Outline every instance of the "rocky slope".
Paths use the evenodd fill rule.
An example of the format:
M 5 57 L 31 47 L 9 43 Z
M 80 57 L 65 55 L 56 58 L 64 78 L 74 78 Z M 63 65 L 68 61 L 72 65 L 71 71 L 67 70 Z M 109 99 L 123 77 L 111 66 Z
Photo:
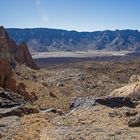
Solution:
M 15 66 L 20 64 L 28 66 L 32 68 L 37 69 L 38 68 L 32 58 L 25 43 L 18 46 L 16 44 L 13 40 L 10 39 L 7 33 L 3 27 L 0 27 L 0 138 L 1 140 L 5 140 L 12 139 L 12 138 L 14 134 L 17 130 L 20 125 L 19 121 L 21 116 L 40 112 L 39 111 L 37 106 L 36 108 L 33 103 L 36 99 L 36 96 L 32 93 L 28 93 L 26 90 L 26 86 L 23 82 L 19 83 L 16 78 L 15 75 Z
M 5 90 L 1 88 L 0 89 L 0 139 L 3 140 L 8 140 L 12 139 L 15 133 L 18 129 L 20 125 L 20 117 L 31 114 L 37 113 L 39 112 L 38 108 L 33 105 L 30 100 L 16 92 L 13 92 L 9 90 Z
M 139 120 L 140 107 L 139 101 L 140 77 L 137 75 L 140 75 L 140 60 L 134 60 L 132 61 L 118 62 L 114 61 L 110 62 L 98 62 L 90 61 L 47 66 L 47 69 L 41 69 L 37 71 L 23 65 L 17 65 L 15 72 L 17 83 L 23 82 L 25 85 L 20 85 L 23 87 L 22 92 L 26 87 L 26 91 L 36 96 L 31 101 L 26 98 L 16 93 L 3 90 L 0 98 L 1 104 L 7 108 L 1 108 L 2 112 L 2 117 L 0 120 L 0 135 L 2 140 L 26 140 L 30 139 L 37 140 L 54 140 L 58 139 L 67 140 L 73 139 L 77 140 L 81 139 L 85 140 L 92 139 L 98 140 L 107 139 L 126 139 L 139 140 L 140 134 L 139 126 L 140 118 Z
M 14 78 L 14 71 L 13 73 L 12 69 L 15 69 L 16 63 L 19 63 L 24 64 L 34 69 L 38 69 L 38 68 L 32 58 L 30 54 L 27 46 L 26 43 L 22 43 L 21 45 L 17 46 L 15 42 L 11 39 L 9 37 L 7 33 L 4 28 L 5 27 L 0 27 L 0 86 L 6 88 L 10 89 L 15 91 L 16 89 L 16 82 Z
M 140 136 L 140 128 L 139 130 L 140 124 L 140 101 L 139 103 L 140 96 L 139 92 L 138 92 L 140 88 L 139 81 L 140 77 L 136 75 L 135 75 L 131 77 L 129 84 L 125 85 L 125 86 L 114 91 L 108 96 L 101 97 L 97 98 L 92 97 L 80 98 L 76 99 L 72 104 L 72 111 L 66 115 L 64 116 L 55 117 L 51 122 L 42 132 L 42 139 L 45 140 L 45 138 L 48 140 L 54 139 L 53 140 L 59 139 L 63 140 L 68 139 L 72 139 L 77 140 L 81 139 L 85 140 L 89 140 L 96 139 L 94 140 L 110 139 L 108 140 L 114 139 L 119 140 L 121 139 L 126 140 L 130 139 L 134 140 L 134 139 L 138 140 Z M 135 106 L 130 106 L 133 104 Z
M 127 62 L 97 62 L 89 61 L 87 62 L 82 62 L 80 63 L 54 66 L 47 69 L 42 69 L 38 71 L 31 70 L 30 68 L 26 68 L 25 66 L 21 67 L 18 66 L 16 70 L 17 76 L 18 81 L 24 81 L 27 86 L 27 91 L 34 91 L 38 98 L 38 100 L 34 103 L 40 106 L 40 113 L 31 115 L 25 116 L 20 120 L 22 124 L 14 137 L 16 139 L 36 139 L 40 140 L 73 139 L 77 140 L 81 139 L 85 140 L 90 139 L 100 140 L 105 139 L 118 139 L 116 140 L 125 139 L 134 139 L 138 140 L 140 136 L 139 125 L 139 115 L 140 111 L 139 106 L 139 92 L 140 87 L 139 82 L 140 76 L 132 74 L 140 74 L 139 67 L 139 61 Z M 26 135 L 23 133 L 26 132 Z
M 107 31 L 87 32 L 82 32 L 70 31 L 54 29 L 40 28 L 36 28 L 34 29 L 7 29 L 7 30 L 10 35 L 18 44 L 22 42 L 23 41 L 27 42 L 30 50 L 33 51 L 41 52 L 48 51 L 70 51 L 97 50 L 118 51 L 124 50 L 133 51 L 139 51 L 140 49 L 140 32 L 136 30 L 121 30 L 111 31 L 107 30 Z

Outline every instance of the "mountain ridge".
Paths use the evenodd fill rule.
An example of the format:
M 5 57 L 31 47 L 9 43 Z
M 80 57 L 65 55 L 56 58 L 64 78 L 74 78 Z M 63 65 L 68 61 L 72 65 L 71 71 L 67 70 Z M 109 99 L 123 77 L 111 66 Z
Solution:
M 115 51 L 127 50 L 128 51 L 139 51 L 140 49 L 140 32 L 137 30 L 125 29 L 127 30 L 113 30 L 115 31 L 109 30 L 101 31 L 87 32 L 83 32 L 63 30 L 59 29 L 43 28 L 27 28 L 23 29 L 15 28 L 6 28 L 7 32 L 9 33 L 10 37 L 14 39 L 18 44 L 24 41 L 28 44 L 30 51 L 36 52 L 55 51 L 77 51 L 94 50 Z

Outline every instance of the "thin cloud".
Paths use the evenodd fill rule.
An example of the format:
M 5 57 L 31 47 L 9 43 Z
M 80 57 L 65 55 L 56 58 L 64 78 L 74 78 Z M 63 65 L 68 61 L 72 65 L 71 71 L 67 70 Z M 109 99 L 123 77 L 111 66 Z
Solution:
M 39 19 L 43 25 L 46 25 L 48 22 L 48 16 L 43 5 L 43 0 L 35 0 L 35 5 L 37 9 L 38 14 L 40 15 L 40 19 Z

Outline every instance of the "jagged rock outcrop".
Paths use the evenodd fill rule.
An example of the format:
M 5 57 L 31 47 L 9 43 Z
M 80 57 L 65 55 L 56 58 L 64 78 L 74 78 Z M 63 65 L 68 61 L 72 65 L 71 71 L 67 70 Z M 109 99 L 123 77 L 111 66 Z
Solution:
M 29 52 L 27 44 L 24 42 L 22 43 L 18 46 L 15 42 L 14 40 L 10 39 L 7 33 L 4 28 L 4 27 L 1 26 L 0 29 L 0 53 L 5 55 L 4 57 L 8 57 L 5 59 L 9 59 L 9 61 L 13 61 L 14 59 L 19 63 L 20 63 L 24 64 L 33 69 L 38 69 L 37 65 L 36 65 L 31 56 L 30 52 Z M 10 53 L 8 54 L 4 54 L 5 53 Z
M 31 105 L 30 100 L 29 100 L 24 96 L 20 95 L 19 93 L 6 90 L 5 90 L 1 88 L 0 89 L 0 118 L 10 116 L 20 116 L 24 114 L 37 113 L 38 113 L 38 109 Z
M 120 96 L 119 97 L 131 98 L 131 100 L 136 100 L 134 101 L 139 100 L 140 100 L 140 76 L 136 75 L 133 75 L 130 79 L 128 84 L 118 89 L 114 90 L 111 94 L 111 96 L 116 97 Z
M 12 59 L 12 54 L 10 53 L 9 44 L 9 40 L 10 42 L 8 35 L 5 31 L 3 27 L 0 27 L 0 86 L 6 88 L 13 90 L 16 90 L 16 81 L 14 77 L 14 73 L 13 72 L 10 63 L 11 65 Z
M 24 42 L 23 43 L 22 42 L 16 50 L 14 54 L 15 58 L 15 60 L 19 63 L 24 64 L 28 66 L 33 69 L 38 69 L 38 68 L 33 60 L 29 51 L 28 48 L 27 44 Z
M 24 64 L 34 69 L 38 69 L 38 68 L 34 62 L 30 54 L 27 46 L 26 43 L 22 43 L 21 45 L 17 46 L 15 42 L 11 39 L 9 37 L 7 33 L 4 28 L 5 27 L 0 26 L 0 86 L 6 88 L 10 89 L 14 91 L 16 90 L 16 81 L 14 77 L 14 72 L 11 70 L 15 68 L 16 62 L 19 63 Z

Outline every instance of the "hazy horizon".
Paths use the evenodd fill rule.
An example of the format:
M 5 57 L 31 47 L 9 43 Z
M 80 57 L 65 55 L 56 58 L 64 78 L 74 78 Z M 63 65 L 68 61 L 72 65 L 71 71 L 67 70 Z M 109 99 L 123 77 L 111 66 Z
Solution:
M 53 28 L 49 27 L 51 28 L 47 27 L 35 27 L 31 28 L 33 27 L 29 27 L 25 28 L 27 27 L 22 28 L 18 27 L 9 27 L 4 29 L 22 29 L 20 30 L 29 29 L 48 29 L 61 30 L 70 31 L 83 32 L 96 32 L 100 31 L 98 32 L 103 31 L 116 31 L 117 30 L 121 31 L 125 30 L 123 31 L 127 30 L 140 31 L 140 30 L 136 29 L 126 29 L 128 28 L 124 29 L 112 29 L 98 30 L 92 30 L 94 31 L 90 30 L 92 31 L 80 30 L 81 31 L 69 29 L 57 28 Z M 3 26 L 2 24 L 1 26 Z

